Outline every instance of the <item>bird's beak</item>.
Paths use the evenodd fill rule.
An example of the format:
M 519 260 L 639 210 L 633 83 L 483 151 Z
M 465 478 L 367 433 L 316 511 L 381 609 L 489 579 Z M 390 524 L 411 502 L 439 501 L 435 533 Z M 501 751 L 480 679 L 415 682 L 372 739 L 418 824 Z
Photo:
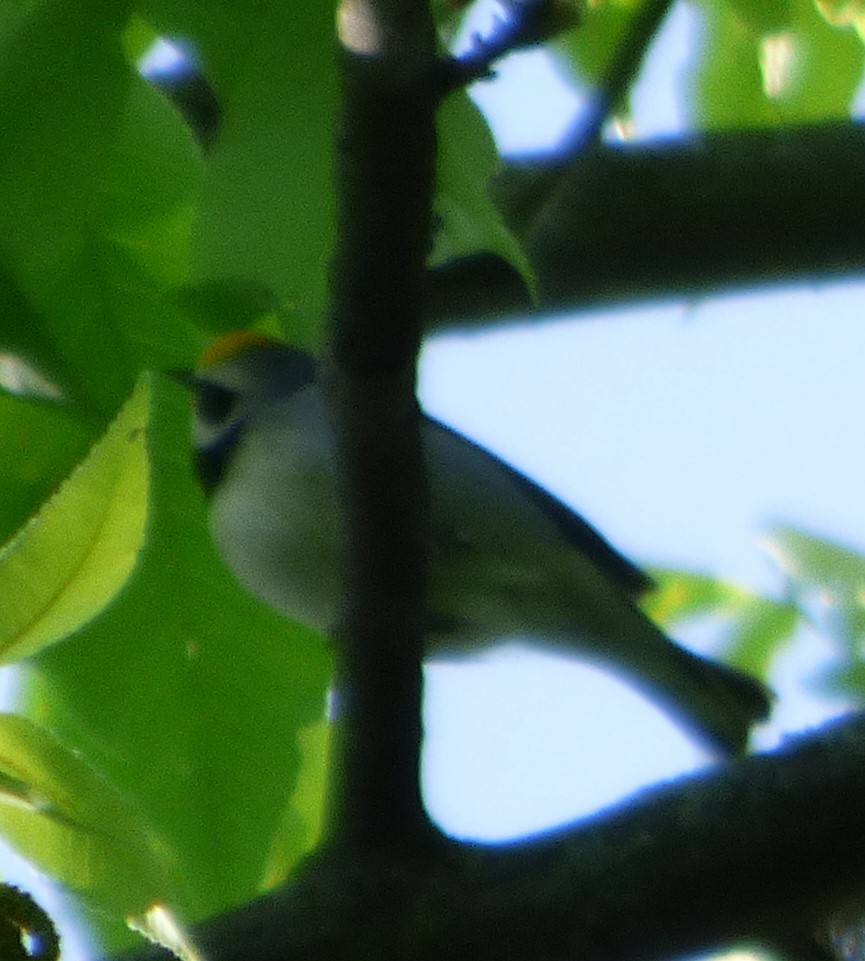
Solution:
M 195 372 L 189 369 L 167 369 L 162 372 L 177 384 L 191 391 L 196 389 L 199 383 L 198 379 Z

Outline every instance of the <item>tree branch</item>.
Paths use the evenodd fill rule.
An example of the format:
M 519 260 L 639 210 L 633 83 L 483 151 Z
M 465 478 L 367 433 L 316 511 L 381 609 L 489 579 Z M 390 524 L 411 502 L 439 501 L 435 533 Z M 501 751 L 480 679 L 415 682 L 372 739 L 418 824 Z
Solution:
M 538 313 L 649 299 L 698 296 L 733 287 L 820 280 L 865 272 L 865 256 L 860 229 L 865 207 L 857 181 L 865 159 L 865 125 L 850 121 L 710 134 L 635 145 L 598 145 L 585 151 L 638 64 L 647 40 L 665 14 L 666 0 L 654 0 L 642 8 L 611 64 L 588 117 L 581 116 L 572 137 L 559 157 L 511 159 L 493 186 L 494 197 L 508 224 L 523 241 L 539 280 Z M 427 316 L 436 328 L 484 324 L 531 313 L 533 305 L 517 271 L 493 255 L 482 255 L 432 270 L 427 285 Z M 151 77 L 188 116 L 189 102 L 182 97 L 186 74 L 173 83 Z M 212 138 L 212 110 L 198 111 L 191 122 L 198 138 Z M 207 86 L 202 76 L 191 74 L 196 86 Z
M 396 860 L 380 852 L 349 859 L 326 856 L 313 862 L 279 892 L 204 925 L 197 935 L 209 961 L 310 961 L 328 958 L 394 957 L 411 961 L 439 961 L 443 957 L 502 961 L 576 957 L 583 961 L 649 961 L 744 942 L 786 945 L 796 931 L 807 940 L 835 913 L 865 902 L 865 836 L 858 830 L 865 796 L 865 717 L 856 716 L 791 741 L 782 751 L 748 758 L 656 789 L 566 829 L 517 844 L 494 847 L 453 845 L 446 858 Z M 166 954 L 150 948 L 126 956 L 126 961 L 156 961 Z
M 851 121 L 808 126 L 725 132 L 648 144 L 603 146 L 568 163 L 534 159 L 509 162 L 493 187 L 495 200 L 512 229 L 522 240 L 539 282 L 537 313 L 663 298 L 692 297 L 758 284 L 813 281 L 865 274 L 865 202 L 858 182 L 865 160 L 865 125 Z M 491 289 L 463 267 L 455 265 L 430 277 L 431 322 L 438 330 L 526 313 L 526 293 L 512 282 L 503 290 Z M 489 291 L 490 308 L 481 314 L 474 312 L 478 289 Z
M 541 44 L 567 29 L 577 26 L 580 21 L 580 11 L 576 3 L 553 0 L 502 0 L 499 12 L 487 36 L 474 35 L 468 49 L 460 55 L 442 58 L 439 64 L 440 93 L 445 94 L 460 87 L 464 87 L 477 80 L 493 76 L 493 64 L 512 52 Z
M 435 152 L 434 28 L 426 3 L 383 0 L 344 0 L 340 10 L 341 63 L 343 88 L 337 152 L 337 240 L 331 279 L 329 382 L 337 441 L 345 561 L 342 617 L 335 640 L 338 702 L 329 804 L 329 845 L 370 848 L 433 836 L 421 800 L 419 781 L 425 593 L 426 488 L 415 387 L 415 367 L 422 331 L 424 268 L 430 242 Z

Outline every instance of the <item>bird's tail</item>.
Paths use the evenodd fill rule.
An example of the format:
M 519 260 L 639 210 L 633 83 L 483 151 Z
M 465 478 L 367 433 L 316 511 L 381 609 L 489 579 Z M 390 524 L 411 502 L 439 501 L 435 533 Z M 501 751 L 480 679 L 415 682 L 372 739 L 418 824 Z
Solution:
M 663 656 L 655 662 L 655 670 L 641 671 L 637 680 L 670 713 L 695 730 L 713 750 L 726 754 L 740 754 L 744 752 L 752 725 L 768 717 L 771 705 L 771 694 L 765 686 L 742 671 L 701 657 L 664 638 L 665 644 Z

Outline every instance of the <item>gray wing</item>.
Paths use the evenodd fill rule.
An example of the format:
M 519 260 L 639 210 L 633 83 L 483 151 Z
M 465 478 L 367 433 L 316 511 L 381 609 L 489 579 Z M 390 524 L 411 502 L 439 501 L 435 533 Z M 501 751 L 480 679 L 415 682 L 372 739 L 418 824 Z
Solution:
M 588 559 L 629 597 L 636 597 L 654 586 L 651 578 L 614 548 L 603 536 L 583 518 L 529 478 L 487 450 L 441 422 L 427 416 L 428 425 L 431 429 L 451 437 L 453 441 L 473 450 L 488 459 L 492 468 L 514 485 L 553 523 L 565 540 Z

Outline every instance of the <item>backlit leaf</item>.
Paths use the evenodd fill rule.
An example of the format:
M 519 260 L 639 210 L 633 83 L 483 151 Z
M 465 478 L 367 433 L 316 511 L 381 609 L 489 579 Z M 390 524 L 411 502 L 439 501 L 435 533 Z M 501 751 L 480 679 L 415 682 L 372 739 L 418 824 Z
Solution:
M 117 594 L 133 570 L 144 537 L 148 492 L 148 469 L 145 443 L 148 418 L 148 387 L 144 379 L 109 429 L 55 495 L 39 511 L 0 552 L 0 656 L 6 662 L 30 655 L 68 636 L 100 612 Z
M 74 753 L 62 745 L 49 732 L 20 716 L 0 713 L 0 776 L 4 782 L 15 781 L 19 786 L 18 797 L 12 798 L 0 789 L 0 832 L 26 857 L 74 891 L 124 914 L 143 912 L 156 900 L 172 897 L 174 883 L 169 878 L 171 870 L 156 839 L 143 825 L 139 813 L 132 810 L 109 782 L 95 772 Z

